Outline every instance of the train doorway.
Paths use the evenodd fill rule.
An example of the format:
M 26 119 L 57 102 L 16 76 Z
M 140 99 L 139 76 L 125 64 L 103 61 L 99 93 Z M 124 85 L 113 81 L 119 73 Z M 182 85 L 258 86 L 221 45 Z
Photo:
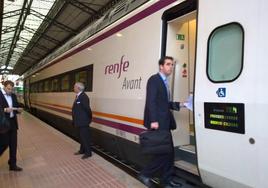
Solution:
M 167 22 L 166 39 L 166 55 L 174 57 L 176 62 L 174 66 L 173 74 L 170 79 L 172 94 L 173 101 L 185 101 L 192 96 L 194 87 L 195 56 L 196 46 L 196 10 L 185 15 L 176 18 L 172 20 Z M 175 149 L 175 166 L 181 169 L 183 169 L 194 174 L 198 175 L 196 154 L 195 143 L 194 122 L 193 117 L 193 109 L 182 108 L 179 112 L 173 111 L 177 124 L 177 129 L 173 133 L 173 137 Z

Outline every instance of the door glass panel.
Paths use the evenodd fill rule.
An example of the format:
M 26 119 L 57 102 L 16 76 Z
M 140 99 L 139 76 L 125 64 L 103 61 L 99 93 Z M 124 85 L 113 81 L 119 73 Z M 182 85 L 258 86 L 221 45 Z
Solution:
M 231 81 L 237 78 L 240 73 L 242 68 L 243 54 L 243 30 L 240 25 L 236 23 L 232 23 L 218 28 L 211 33 L 208 43 L 208 62 L 207 71 L 209 79 L 215 82 L 224 82 Z

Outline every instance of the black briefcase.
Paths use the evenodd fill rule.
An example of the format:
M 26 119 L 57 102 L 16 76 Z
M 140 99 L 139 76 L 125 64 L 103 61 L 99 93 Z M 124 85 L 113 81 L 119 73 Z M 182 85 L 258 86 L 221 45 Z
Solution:
M 172 136 L 170 132 L 171 131 L 161 130 L 149 130 L 142 132 L 140 135 L 140 142 L 141 150 L 143 154 L 164 154 L 171 153 L 172 151 L 173 144 L 172 141 Z
M 4 133 L 6 132 L 10 129 L 10 125 L 9 121 L 6 117 L 4 112 L 2 108 L 0 108 L 0 133 Z

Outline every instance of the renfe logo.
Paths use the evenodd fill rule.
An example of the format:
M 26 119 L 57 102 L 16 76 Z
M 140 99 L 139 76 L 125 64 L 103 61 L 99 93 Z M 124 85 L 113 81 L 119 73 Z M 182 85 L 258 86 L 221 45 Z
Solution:
M 128 70 L 129 65 L 129 61 L 124 61 L 124 54 L 121 58 L 121 62 L 119 63 L 114 64 L 106 66 L 105 69 L 105 75 L 107 74 L 111 74 L 118 73 L 118 77 L 116 78 L 120 78 L 122 71 L 125 72 Z

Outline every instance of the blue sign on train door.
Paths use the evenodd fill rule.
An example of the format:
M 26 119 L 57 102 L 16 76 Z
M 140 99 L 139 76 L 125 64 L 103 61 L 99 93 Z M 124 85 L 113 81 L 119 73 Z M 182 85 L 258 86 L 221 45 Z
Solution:
M 226 88 L 218 88 L 218 91 L 217 89 L 216 93 L 218 96 L 219 97 L 226 97 Z

